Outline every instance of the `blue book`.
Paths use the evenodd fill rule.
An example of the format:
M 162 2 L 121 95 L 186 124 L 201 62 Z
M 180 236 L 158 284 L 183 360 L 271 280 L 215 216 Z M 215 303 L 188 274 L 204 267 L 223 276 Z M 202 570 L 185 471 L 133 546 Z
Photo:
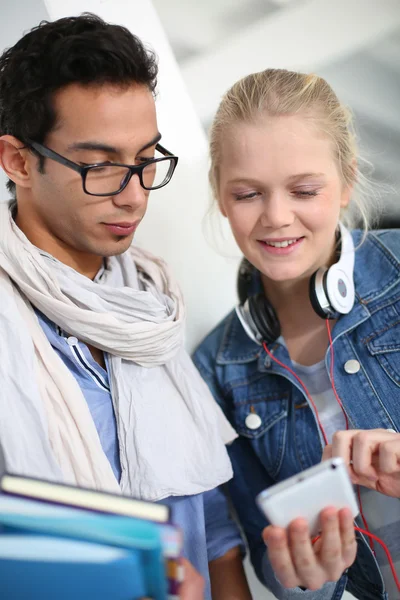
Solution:
M 1 597 L 14 600 L 88 600 L 92 598 L 98 600 L 132 600 L 142 598 L 147 595 L 147 588 L 142 575 L 141 557 L 140 553 L 113 548 L 101 545 L 66 539 L 32 535 L 10 535 L 0 535 L 0 567 Z
M 179 557 L 181 550 L 181 538 L 179 530 L 168 524 L 162 525 L 140 519 L 104 514 L 57 505 L 16 498 L 0 494 L 0 530 L 2 542 L 12 533 L 16 539 L 18 533 L 26 538 L 28 533 L 37 539 L 42 535 L 46 540 L 79 542 L 95 546 L 123 551 L 136 557 L 137 567 L 131 574 L 139 573 L 145 589 L 145 596 L 149 596 L 157 600 L 165 600 L 167 596 L 168 584 L 165 559 L 167 550 L 171 557 Z M 55 567 L 46 563 L 43 568 Z

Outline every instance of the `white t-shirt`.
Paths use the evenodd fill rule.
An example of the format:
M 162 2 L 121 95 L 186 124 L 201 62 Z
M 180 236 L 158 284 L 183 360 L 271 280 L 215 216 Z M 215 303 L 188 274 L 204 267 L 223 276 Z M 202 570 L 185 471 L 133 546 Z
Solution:
M 384 541 L 388 547 L 391 554 L 396 572 L 400 574 L 400 500 L 360 486 L 362 509 L 370 531 Z M 335 397 L 324 361 L 310 366 L 306 366 L 293 362 L 293 368 L 308 390 L 316 406 L 320 421 L 330 442 L 335 431 L 347 429 L 343 412 Z M 376 556 L 390 600 L 400 600 L 400 595 L 398 591 L 386 556 L 380 544 L 374 541 Z

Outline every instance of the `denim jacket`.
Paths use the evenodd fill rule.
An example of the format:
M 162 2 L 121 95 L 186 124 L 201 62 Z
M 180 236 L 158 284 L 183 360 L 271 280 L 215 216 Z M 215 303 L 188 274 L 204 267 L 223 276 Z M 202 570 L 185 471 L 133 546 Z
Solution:
M 337 583 L 326 583 L 318 592 L 298 588 L 284 589 L 275 577 L 267 560 L 261 533 L 267 522 L 253 501 L 258 493 L 269 486 L 321 461 L 323 442 L 313 409 L 299 384 L 288 372 L 271 360 L 261 347 L 250 339 L 233 311 L 209 334 L 196 351 L 194 358 L 196 365 L 212 391 L 215 398 L 240 436 L 229 448 L 235 476 L 229 484 L 230 496 L 246 536 L 253 565 L 259 578 L 279 599 L 303 598 L 313 600 L 340 599 L 345 588 L 361 600 L 385 600 L 387 596 L 379 569 L 368 544 L 362 534 L 357 534 L 358 551 L 356 561 Z M 361 245 L 361 231 L 352 232 L 356 248 L 354 278 L 356 298 L 352 311 L 338 319 L 332 331 L 334 352 L 334 383 L 348 416 L 350 427 L 359 429 L 390 428 L 400 431 L 400 230 L 383 230 L 369 233 Z M 292 364 L 286 348 L 275 341 L 268 346 L 276 358 L 287 365 Z M 257 430 L 246 427 L 246 418 L 254 410 L 263 422 Z M 348 374 L 343 366 L 351 359 L 358 361 L 360 368 L 357 373 Z M 262 288 L 259 276 L 253 280 L 254 294 Z M 325 360 L 329 374 L 330 370 L 330 353 L 327 349 Z

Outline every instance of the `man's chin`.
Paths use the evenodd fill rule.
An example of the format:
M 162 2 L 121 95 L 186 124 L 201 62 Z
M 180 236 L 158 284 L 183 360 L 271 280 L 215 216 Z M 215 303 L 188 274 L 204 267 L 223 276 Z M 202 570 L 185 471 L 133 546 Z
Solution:
M 102 256 L 107 257 L 116 256 L 120 255 L 128 250 L 132 243 L 133 239 L 133 235 L 128 237 L 122 235 L 115 243 L 111 244 L 105 244 L 102 249 L 100 253 Z

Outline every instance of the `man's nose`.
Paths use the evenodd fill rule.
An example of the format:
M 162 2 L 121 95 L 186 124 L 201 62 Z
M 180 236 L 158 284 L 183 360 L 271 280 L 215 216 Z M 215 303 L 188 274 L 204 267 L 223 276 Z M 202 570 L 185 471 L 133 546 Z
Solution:
M 122 192 L 113 196 L 113 201 L 115 205 L 121 207 L 125 206 L 127 207 L 134 208 L 138 207 L 147 202 L 148 193 L 141 185 L 139 177 L 137 174 L 134 174 Z

